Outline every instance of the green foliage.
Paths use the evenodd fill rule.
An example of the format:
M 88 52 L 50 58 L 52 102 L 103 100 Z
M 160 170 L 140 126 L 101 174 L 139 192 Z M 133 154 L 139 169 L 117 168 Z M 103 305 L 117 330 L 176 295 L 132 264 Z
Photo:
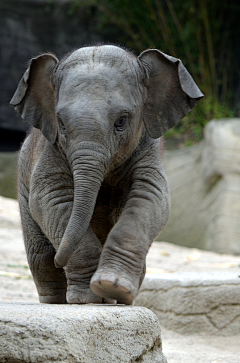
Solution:
M 54 6 L 54 1 L 52 0 L 46 0 L 45 8 L 44 9 L 45 13 L 50 13 L 52 10 L 53 4 Z
M 234 115 L 233 109 L 234 101 L 234 82 L 239 75 L 237 71 L 238 62 L 234 55 L 239 39 L 240 33 L 238 24 L 240 16 L 240 3 L 236 0 L 211 1 L 203 0 L 187 0 L 183 1 L 177 0 L 83 0 L 74 2 L 75 6 L 95 6 L 99 12 L 101 31 L 107 34 L 116 34 L 116 43 L 121 43 L 132 49 L 138 54 L 146 48 L 157 48 L 166 53 L 181 59 L 205 95 L 205 99 L 199 103 L 195 110 L 183 120 L 180 127 L 172 132 L 182 132 L 189 131 L 197 141 L 201 136 L 204 125 L 212 118 L 230 117 Z
M 0 195 L 5 197 L 17 199 L 17 153 L 0 153 Z
M 27 265 L 20 264 L 16 265 L 12 264 L 7 264 L 7 267 L 12 268 L 20 268 L 28 270 L 29 268 L 29 266 Z
M 215 119 L 234 117 L 234 111 L 225 104 L 221 103 L 217 100 L 215 100 L 210 97 L 206 97 L 201 101 L 196 106 L 190 113 L 186 115 L 180 123 L 173 128 L 168 131 L 165 135 L 165 139 L 171 138 L 175 139 L 177 144 L 179 139 L 179 144 L 183 146 L 190 146 L 201 140 L 203 136 L 203 130 L 208 121 Z
M 77 10 L 78 12 L 79 7 L 80 9 L 83 4 L 81 3 L 83 2 L 78 1 L 74 1 L 73 3 L 72 1 L 72 5 L 71 3 L 69 9 L 68 7 L 68 12 L 67 12 L 69 16 L 73 15 Z

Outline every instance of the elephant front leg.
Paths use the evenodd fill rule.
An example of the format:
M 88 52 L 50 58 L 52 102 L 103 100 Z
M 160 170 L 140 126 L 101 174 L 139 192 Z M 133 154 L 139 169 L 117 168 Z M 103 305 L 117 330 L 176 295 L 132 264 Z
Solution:
M 87 231 L 81 241 L 78 248 L 74 252 L 66 267 L 64 268 L 67 279 L 67 302 L 71 304 L 82 304 L 93 303 L 97 304 L 106 303 L 114 303 L 114 300 L 104 299 L 95 294 L 90 288 L 90 281 L 97 268 L 99 261 L 100 255 L 102 251 L 102 247 L 99 241 L 89 226 Z
M 131 304 L 139 289 L 145 274 L 145 267 L 146 255 L 153 240 L 156 236 L 164 227 L 168 219 L 169 211 L 169 199 L 167 185 L 162 192 L 159 188 L 153 192 L 142 186 L 142 188 L 133 190 L 117 223 L 113 228 L 109 235 L 103 250 L 99 263 L 98 268 L 91 280 L 91 289 L 98 295 L 107 298 L 116 299 L 118 303 Z
M 146 240 L 138 234 L 138 238 L 134 232 L 126 231 L 126 225 L 123 221 L 123 225 L 119 223 L 110 234 L 107 241 L 101 256 L 98 268 L 91 280 L 91 290 L 101 297 L 116 299 L 119 304 L 131 304 L 139 289 L 144 278 L 146 266 L 145 264 L 146 256 L 150 242 Z

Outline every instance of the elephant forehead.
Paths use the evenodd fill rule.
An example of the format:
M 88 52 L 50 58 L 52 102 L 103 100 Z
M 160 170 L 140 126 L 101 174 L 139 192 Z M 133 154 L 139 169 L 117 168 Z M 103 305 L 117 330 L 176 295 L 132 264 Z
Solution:
M 107 64 L 110 66 L 117 66 L 122 65 L 120 64 L 124 62 L 133 63 L 137 63 L 137 59 L 132 53 L 128 52 L 121 48 L 116 46 L 104 45 L 106 46 L 87 47 L 81 48 L 73 52 L 65 58 L 60 62 L 60 66 L 62 69 L 68 67 L 72 67 L 75 63 L 78 64 L 82 63 L 87 64 L 95 64 L 102 63 Z
M 111 93 L 115 90 L 120 89 L 130 90 L 135 88 L 138 82 L 135 76 L 126 72 L 125 74 L 120 75 L 118 71 L 110 70 L 106 69 L 106 67 L 98 67 L 98 69 L 90 69 L 86 66 L 81 67 L 76 67 L 76 69 L 70 69 L 63 75 L 58 89 L 62 92 L 68 92 L 73 93 L 83 91 L 86 93 L 95 93 L 99 91 L 105 93 L 103 94 Z
M 87 66 L 89 65 L 84 65 L 80 67 L 69 68 L 62 77 L 61 81 L 58 88 L 58 99 L 64 101 L 70 100 L 75 101 L 80 98 L 88 103 L 103 99 L 112 101 L 117 103 L 127 101 L 127 103 L 137 103 L 141 102 L 141 88 L 135 73 L 129 72 L 129 68 L 126 73 L 119 74 L 119 71 L 111 69 L 105 66 L 100 65 L 97 70 L 96 68 L 92 69 Z
M 133 55 L 120 48 L 112 46 L 103 46 L 99 47 L 90 47 L 82 48 L 74 52 L 62 62 L 60 62 L 57 73 L 61 85 L 68 87 L 73 87 L 77 86 L 81 83 L 85 83 L 85 86 L 93 84 L 104 87 L 109 90 L 115 87 L 119 87 L 124 84 L 131 86 L 135 86 L 141 81 L 142 75 L 136 59 Z

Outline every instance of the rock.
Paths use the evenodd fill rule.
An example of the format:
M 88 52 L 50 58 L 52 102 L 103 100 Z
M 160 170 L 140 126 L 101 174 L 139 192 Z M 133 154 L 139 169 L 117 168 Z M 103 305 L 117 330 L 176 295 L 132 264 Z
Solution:
M 101 305 L 56 305 L 13 303 L 0 303 L 0 362 L 23 362 L 27 363 L 44 362 L 69 362 L 73 363 L 78 362 L 91 363 L 96 362 L 121 363 L 125 362 L 160 363 L 166 363 L 161 347 L 161 337 L 159 321 L 155 315 L 148 309 L 140 307 Z
M 228 119 L 209 122 L 205 128 L 204 140 L 196 146 L 180 150 L 165 153 L 165 168 L 169 183 L 172 203 L 170 219 L 166 227 L 157 239 L 181 245 L 214 251 L 219 253 L 240 254 L 240 225 L 239 221 L 240 211 L 240 119 Z
M 236 272 L 206 272 L 195 273 L 180 273 L 158 274 L 146 275 L 140 290 L 134 301 L 135 306 L 139 305 L 147 307 L 153 311 L 158 317 L 164 327 L 175 331 L 182 334 L 204 333 L 224 336 L 240 334 L 240 299 L 239 295 L 240 285 L 240 275 Z
M 200 143 L 199 145 L 187 148 L 164 152 L 164 164 L 170 189 L 171 203 L 171 211 L 169 220 L 163 232 L 158 236 L 157 240 L 165 241 L 189 247 L 206 248 L 205 238 L 203 229 L 204 223 L 201 218 L 199 209 L 206 193 L 206 189 L 202 180 L 201 167 L 201 156 L 203 148 L 203 143 Z
M 202 156 L 202 176 L 206 187 L 208 191 L 202 204 L 202 214 L 207 210 L 208 219 L 205 218 L 205 237 L 207 249 L 211 249 L 220 253 L 227 253 L 240 254 L 240 225 L 239 221 L 240 211 L 240 119 L 232 119 L 230 120 L 224 120 L 212 121 L 206 126 L 204 131 L 205 139 Z
M 240 119 L 236 118 L 237 119 L 213 120 L 207 124 L 204 130 L 204 146 L 202 154 L 202 171 L 204 180 L 208 185 L 209 188 L 220 177 L 226 174 L 240 174 L 240 142 L 239 144 L 240 136 Z

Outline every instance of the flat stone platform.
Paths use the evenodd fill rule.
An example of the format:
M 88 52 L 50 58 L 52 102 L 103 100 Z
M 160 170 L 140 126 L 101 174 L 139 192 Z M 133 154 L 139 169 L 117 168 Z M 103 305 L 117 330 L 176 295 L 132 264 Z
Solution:
M 54 363 L 67 362 L 76 363 L 80 362 L 89 363 L 132 363 L 136 362 L 147 363 L 166 363 L 162 350 L 160 325 L 156 315 L 146 308 L 141 307 L 102 305 L 56 305 L 21 303 L 9 303 L 1 302 L 0 307 L 0 362 L 22 362 L 27 363 L 50 362 Z
M 146 275 L 142 285 L 140 291 L 134 301 L 134 305 L 144 306 L 152 310 L 158 317 L 162 326 L 182 334 L 188 334 L 205 333 L 217 335 L 235 335 L 240 334 L 240 276 L 238 272 L 226 272 L 218 271 L 216 272 L 196 272 L 153 274 Z

